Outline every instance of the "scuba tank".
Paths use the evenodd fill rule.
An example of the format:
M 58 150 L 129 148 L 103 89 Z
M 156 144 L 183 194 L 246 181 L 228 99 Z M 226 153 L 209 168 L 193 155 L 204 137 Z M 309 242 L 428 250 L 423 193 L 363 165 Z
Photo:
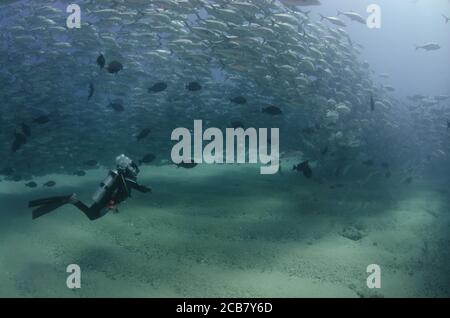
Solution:
M 101 203 L 102 201 L 111 189 L 112 186 L 116 180 L 119 174 L 115 171 L 110 171 L 105 179 L 100 183 L 99 187 L 95 193 L 94 194 L 92 198 L 95 203 Z

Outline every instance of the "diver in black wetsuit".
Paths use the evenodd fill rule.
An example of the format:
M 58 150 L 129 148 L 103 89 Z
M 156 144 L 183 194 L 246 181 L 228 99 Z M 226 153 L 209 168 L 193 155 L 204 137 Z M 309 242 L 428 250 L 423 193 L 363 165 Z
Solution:
M 76 194 L 66 196 L 54 197 L 36 200 L 29 202 L 29 207 L 37 207 L 32 214 L 32 218 L 35 219 L 48 213 L 66 204 L 72 204 L 82 211 L 91 220 L 95 220 L 103 216 L 111 210 L 117 210 L 116 206 L 131 196 L 131 190 L 134 189 L 144 193 L 151 192 L 151 189 L 137 183 L 137 176 L 139 172 L 138 166 L 130 159 L 124 155 L 121 155 L 116 158 L 117 169 L 109 172 L 107 177 L 100 185 L 99 189 L 94 193 L 93 198 L 94 203 L 89 207 L 79 200 Z

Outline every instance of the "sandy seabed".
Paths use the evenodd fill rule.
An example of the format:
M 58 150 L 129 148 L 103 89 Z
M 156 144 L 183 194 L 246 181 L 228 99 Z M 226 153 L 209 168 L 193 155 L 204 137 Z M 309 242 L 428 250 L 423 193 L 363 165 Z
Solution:
M 26 202 L 32 199 L 75 192 L 87 202 L 106 173 L 104 169 L 92 170 L 84 177 L 53 175 L 34 179 L 40 186 L 35 189 L 26 188 L 23 182 L 0 182 L 0 297 L 450 297 L 450 235 L 449 188 L 421 180 L 407 186 L 395 180 L 365 183 L 339 181 L 343 186 L 330 188 L 335 182 L 320 182 L 307 180 L 295 172 L 287 171 L 277 175 L 261 176 L 257 167 L 230 165 L 202 165 L 190 170 L 167 166 L 149 166 L 142 169 L 139 182 L 153 187 L 153 194 L 133 193 L 133 198 L 121 206 L 118 214 L 111 213 L 92 223 L 73 206 L 65 206 L 52 214 L 33 221 Z M 66 287 L 66 266 L 77 263 L 81 268 L 81 289 L 71 290 Z M 368 289 L 366 283 L 368 264 L 378 264 L 381 268 L 381 289 Z M 52 188 L 43 188 L 40 184 L 53 179 L 57 185 Z

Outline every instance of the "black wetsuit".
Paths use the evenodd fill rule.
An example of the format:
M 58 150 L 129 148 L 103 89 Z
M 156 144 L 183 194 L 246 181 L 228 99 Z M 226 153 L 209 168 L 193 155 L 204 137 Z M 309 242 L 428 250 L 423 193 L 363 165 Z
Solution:
M 145 186 L 139 185 L 136 181 L 136 177 L 128 173 L 123 173 L 116 171 L 110 171 L 110 174 L 115 175 L 115 179 L 101 200 L 95 203 L 89 207 L 79 200 L 78 201 L 71 203 L 85 213 L 86 216 L 91 220 L 95 220 L 105 215 L 110 210 L 116 208 L 114 207 L 127 199 L 127 198 L 131 197 L 131 190 L 134 189 L 141 192 L 148 192 L 151 190 Z
M 95 220 L 103 216 L 112 209 L 116 209 L 116 206 L 130 197 L 132 189 L 145 193 L 151 191 L 151 189 L 145 186 L 138 184 L 136 176 L 138 171 L 137 166 L 134 166 L 135 172 L 128 170 L 114 170 L 110 171 L 108 176 L 112 178 L 110 184 L 106 185 L 101 182 L 101 195 L 96 198 L 91 206 L 88 206 L 81 201 L 74 195 L 47 198 L 31 201 L 29 203 L 29 207 L 38 207 L 33 212 L 32 217 L 35 219 L 48 213 L 66 204 L 72 204 L 82 211 L 90 220 Z

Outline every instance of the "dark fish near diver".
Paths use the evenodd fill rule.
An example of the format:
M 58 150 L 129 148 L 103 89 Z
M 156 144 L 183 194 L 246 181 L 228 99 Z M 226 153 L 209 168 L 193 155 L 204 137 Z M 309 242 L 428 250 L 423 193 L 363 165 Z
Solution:
M 45 183 L 44 182 L 43 186 L 48 187 L 52 187 L 56 185 L 56 182 L 52 181 L 49 181 Z
M 230 99 L 230 100 L 232 103 L 239 104 L 239 105 L 246 104 L 247 102 L 246 98 L 242 96 L 239 96 L 235 97 Z
M 282 113 L 281 109 L 275 106 L 269 106 L 263 109 L 262 108 L 262 113 L 265 113 L 271 115 L 281 115 Z
M 385 169 L 389 169 L 390 167 L 388 163 L 384 162 L 382 164 L 381 162 L 381 167 Z
M 94 84 L 91 82 L 89 85 L 89 90 L 88 101 L 93 97 L 95 89 Z
M 327 154 L 329 149 L 328 146 L 329 145 L 325 146 L 326 147 L 322 148 L 320 152 L 321 152 L 321 155 L 326 155 Z
M 186 89 L 190 91 L 198 91 L 202 89 L 202 86 L 197 82 L 190 82 L 190 83 L 186 85 Z
M 367 161 L 363 161 L 362 164 L 366 166 L 373 166 L 374 164 L 373 160 L 365 160 Z
M 117 61 L 113 61 L 109 63 L 107 67 L 107 71 L 112 74 L 116 74 L 123 69 L 123 65 L 119 62 Z
M 375 103 L 372 95 L 370 98 L 370 105 L 371 111 L 374 111 L 375 109 Z
M 103 54 L 100 54 L 97 59 L 96 61 L 98 65 L 101 69 L 103 69 L 106 63 L 106 62 L 105 58 Z
M 150 134 L 151 130 L 150 128 L 146 128 L 142 130 L 136 137 L 137 141 L 139 141 L 145 138 Z
M 33 122 L 33 123 L 41 125 L 45 124 L 49 122 L 49 117 L 46 115 L 40 115 L 42 116 L 37 117 L 31 121 Z
M 150 163 L 154 161 L 156 157 L 154 154 L 146 154 L 140 161 L 139 159 L 139 164 L 146 163 Z
M 37 183 L 32 181 L 27 183 L 26 182 L 25 186 L 31 188 L 35 188 L 37 187 Z
M 310 178 L 311 178 L 313 174 L 311 169 L 309 165 L 309 161 L 308 160 L 296 165 L 293 166 L 293 170 L 300 172 L 302 172 L 305 177 L 309 179 Z
M 175 165 L 179 168 L 181 167 L 182 168 L 190 169 L 196 167 L 197 165 L 197 163 L 193 162 L 182 162 L 178 164 Z
M 168 85 L 164 82 L 158 82 L 149 88 L 148 91 L 151 93 L 158 93 L 163 91 L 167 89 Z
M 447 129 L 450 129 L 450 122 L 448 119 L 447 122 Z

